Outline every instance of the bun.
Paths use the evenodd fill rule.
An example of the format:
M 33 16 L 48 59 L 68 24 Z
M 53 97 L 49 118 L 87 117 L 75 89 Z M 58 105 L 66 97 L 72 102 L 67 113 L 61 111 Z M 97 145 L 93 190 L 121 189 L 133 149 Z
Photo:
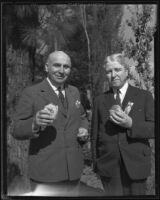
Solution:
M 121 105 L 113 105 L 111 108 L 111 110 L 120 111 L 123 109 L 119 106 Z
M 52 118 L 55 119 L 56 119 L 58 111 L 58 106 L 51 103 L 51 104 L 46 105 L 44 108 L 45 109 L 49 111 Z

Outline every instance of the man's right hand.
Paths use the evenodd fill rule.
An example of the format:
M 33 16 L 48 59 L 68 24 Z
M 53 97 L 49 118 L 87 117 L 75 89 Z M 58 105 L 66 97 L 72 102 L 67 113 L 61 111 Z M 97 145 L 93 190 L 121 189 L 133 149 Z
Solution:
M 110 112 L 110 116 L 109 116 L 111 121 L 118 125 L 120 125 L 122 127 L 127 128 L 131 128 L 132 126 L 132 118 L 125 113 L 120 107 L 114 107 L 114 109 L 112 108 L 108 111 Z
M 50 113 L 51 112 L 46 109 L 44 109 L 39 111 L 38 111 L 35 116 L 33 121 L 34 125 L 34 129 L 37 129 L 41 126 L 48 126 L 52 124 L 54 120 Z

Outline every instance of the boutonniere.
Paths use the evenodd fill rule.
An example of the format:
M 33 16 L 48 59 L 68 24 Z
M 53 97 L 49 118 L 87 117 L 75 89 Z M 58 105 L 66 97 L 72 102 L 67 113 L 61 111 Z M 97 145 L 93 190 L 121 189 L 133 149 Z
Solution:
M 78 99 L 75 103 L 75 106 L 78 108 L 80 108 L 80 105 L 81 103 Z
M 129 101 L 126 107 L 125 108 L 124 112 L 127 114 L 129 114 L 129 112 L 130 112 L 132 107 L 134 104 L 134 103 Z

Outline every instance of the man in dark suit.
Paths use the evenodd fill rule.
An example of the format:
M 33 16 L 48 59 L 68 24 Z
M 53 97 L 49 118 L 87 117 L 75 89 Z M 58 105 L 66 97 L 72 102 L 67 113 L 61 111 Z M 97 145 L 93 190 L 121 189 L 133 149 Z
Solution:
M 40 83 L 25 89 L 19 101 L 14 118 L 14 127 L 13 136 L 18 139 L 30 139 L 29 156 L 29 176 L 33 185 L 42 184 L 52 185 L 56 187 L 62 186 L 63 188 L 69 188 L 71 189 L 77 185 L 81 176 L 83 165 L 83 157 L 81 145 L 79 143 L 77 137 L 84 141 L 88 135 L 88 122 L 86 118 L 85 113 L 80 101 L 80 95 L 77 88 L 66 83 L 71 71 L 71 61 L 69 56 L 65 53 L 61 51 L 56 51 L 50 54 L 45 65 L 45 69 L 48 75 L 47 78 Z
M 104 63 L 104 67 L 110 88 L 110 90 L 95 98 L 92 122 L 91 142 L 92 148 L 94 169 L 100 176 L 106 195 L 145 195 L 145 182 L 150 173 L 151 165 L 151 152 L 148 139 L 154 137 L 154 103 L 153 98 L 150 92 L 131 86 L 128 82 L 128 71 L 124 56 L 121 54 L 114 54 L 110 56 L 107 56 Z

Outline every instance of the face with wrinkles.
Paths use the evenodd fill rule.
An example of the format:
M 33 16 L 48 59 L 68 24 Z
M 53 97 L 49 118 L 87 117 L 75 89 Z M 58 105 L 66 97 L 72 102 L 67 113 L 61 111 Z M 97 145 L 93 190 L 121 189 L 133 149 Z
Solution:
M 56 51 L 52 53 L 51 53 L 48 58 L 47 62 L 45 66 L 45 69 L 48 74 L 48 78 L 49 78 L 53 85 L 58 86 L 59 86 L 65 83 L 69 76 L 71 71 L 71 61 L 68 55 L 61 51 Z
M 110 87 L 114 89 L 120 89 L 124 85 L 128 78 L 128 70 L 124 65 L 119 62 L 118 63 L 118 58 L 116 61 L 116 58 L 112 60 L 109 58 L 107 58 L 105 63 L 104 64 L 105 71 L 107 80 L 108 80 Z

